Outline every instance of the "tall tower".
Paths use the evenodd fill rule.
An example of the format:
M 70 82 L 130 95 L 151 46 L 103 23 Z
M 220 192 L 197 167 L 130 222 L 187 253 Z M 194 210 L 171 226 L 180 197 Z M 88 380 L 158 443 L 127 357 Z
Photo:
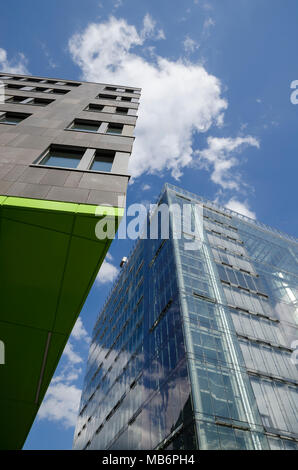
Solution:
M 298 240 L 174 186 L 166 185 L 161 194 L 156 211 L 171 207 L 169 237 L 161 236 L 138 240 L 101 311 L 94 328 L 74 442 L 74 449 L 164 449 L 168 450 L 199 449 L 298 449 L 297 389 L 298 381 L 294 350 L 297 345 Z M 157 216 L 153 214 L 149 224 L 149 232 Z
M 128 179 L 128 163 L 134 139 L 133 132 L 136 123 L 140 89 L 136 88 L 8 74 L 1 74 L 2 98 L 0 105 L 0 340 L 5 360 L 0 361 L 0 420 L 2 424 L 0 434 L 0 449 L 16 449 L 22 447 L 72 329 L 112 240 L 97 240 L 95 228 L 102 214 L 108 214 L 117 227 L 123 213 Z

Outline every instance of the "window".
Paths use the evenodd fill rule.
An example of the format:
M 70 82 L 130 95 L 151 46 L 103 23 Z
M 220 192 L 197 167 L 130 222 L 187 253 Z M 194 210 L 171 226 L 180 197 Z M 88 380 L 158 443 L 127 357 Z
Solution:
M 123 124 L 109 123 L 108 126 L 106 133 L 109 134 L 113 134 L 117 135 L 122 134 L 123 126 Z
M 44 157 L 39 164 L 42 165 L 58 167 L 77 168 L 78 165 L 84 153 L 84 149 L 79 150 L 77 149 L 72 149 L 67 147 L 61 146 L 56 146 L 52 145 Z
M 69 86 L 77 87 L 81 85 L 82 84 L 78 83 L 67 82 L 66 85 Z
M 31 115 L 27 114 L 6 112 L 2 115 L 0 115 L 0 123 L 5 124 L 15 125 L 22 121 Z
M 6 101 L 8 103 L 14 103 L 23 104 L 34 105 L 45 106 L 53 102 L 54 100 L 45 99 L 39 98 L 33 98 L 21 96 L 11 96 L 13 97 L 9 97 Z
M 28 99 L 27 97 L 21 96 L 11 96 L 13 97 L 10 97 L 5 101 L 9 103 L 11 102 L 12 103 L 21 103 Z
M 41 79 L 33 78 L 29 77 L 31 78 L 24 79 L 32 82 L 40 83 L 38 82 L 41 82 Z
M 102 112 L 104 108 L 104 106 L 102 105 L 93 104 L 89 104 L 85 110 L 87 111 Z
M 102 99 L 114 100 L 118 97 L 116 95 L 100 94 L 97 97 L 97 98 Z
M 53 89 L 52 92 L 56 94 L 67 94 L 69 91 L 70 90 L 58 89 Z
M 69 129 L 78 131 L 89 132 L 98 132 L 101 122 L 98 121 L 86 120 L 75 119 L 72 124 L 67 128 Z
M 54 102 L 54 100 L 39 98 L 34 98 L 32 102 L 28 103 L 29 104 L 34 105 L 45 106 L 53 102 Z
M 65 168 L 88 172 L 88 171 L 107 172 L 111 172 L 113 163 L 116 153 L 115 151 L 81 147 L 75 147 L 56 144 L 52 144 L 37 160 L 34 164 L 36 165 L 47 166 L 57 168 Z
M 112 168 L 113 160 L 114 160 L 115 152 L 108 151 L 102 150 L 97 150 L 94 157 L 90 170 L 97 171 L 110 172 Z
M 22 89 L 23 87 L 23 85 L 9 84 L 5 86 L 9 89 Z
M 121 97 L 121 100 L 124 101 L 131 102 L 132 98 L 128 97 Z
M 114 91 L 118 90 L 117 89 L 116 87 L 108 86 L 107 87 L 106 85 L 105 90 Z
M 128 108 L 121 107 L 117 107 L 116 109 L 116 113 L 126 115 L 128 112 Z
M 54 91 L 51 89 L 49 89 L 45 87 L 36 87 L 34 91 L 38 92 L 51 93 Z

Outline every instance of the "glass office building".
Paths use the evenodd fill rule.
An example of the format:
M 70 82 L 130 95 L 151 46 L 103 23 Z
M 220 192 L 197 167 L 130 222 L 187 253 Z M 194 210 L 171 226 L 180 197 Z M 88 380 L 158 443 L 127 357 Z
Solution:
M 165 185 L 160 197 L 158 209 L 164 203 L 182 210 L 170 211 L 169 237 L 139 238 L 118 277 L 95 324 L 77 425 L 74 438 L 74 449 L 146 449 L 186 450 L 201 449 L 298 449 L 297 359 L 295 355 L 298 317 L 298 240 L 174 186 Z M 189 218 L 183 210 L 186 205 L 189 209 Z M 147 226 L 152 225 L 152 215 Z

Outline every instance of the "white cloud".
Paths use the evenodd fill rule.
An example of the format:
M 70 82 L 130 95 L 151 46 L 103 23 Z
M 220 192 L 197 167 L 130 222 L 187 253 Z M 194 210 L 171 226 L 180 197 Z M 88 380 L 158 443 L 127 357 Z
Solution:
M 214 26 L 215 26 L 215 22 L 211 17 L 207 17 L 209 18 L 205 19 L 203 26 L 203 34 L 205 34 L 209 33 L 210 28 Z
M 85 80 L 114 83 L 132 86 L 142 87 L 138 124 L 136 128 L 136 139 L 131 160 L 130 170 L 135 177 L 144 173 L 161 174 L 165 169 L 169 169 L 174 177 L 179 178 L 183 168 L 191 163 L 194 157 L 192 142 L 194 132 L 206 132 L 212 124 L 221 125 L 223 118 L 223 113 L 228 104 L 221 96 L 221 83 L 216 77 L 209 74 L 201 64 L 180 60 L 174 61 L 155 55 L 150 62 L 137 54 L 137 47 L 143 46 L 146 40 L 160 38 L 160 32 L 156 31 L 155 22 L 146 14 L 142 31 L 138 32 L 134 25 L 130 25 L 123 19 L 110 18 L 106 22 L 89 24 L 83 32 L 72 37 L 69 42 L 69 49 L 74 60 L 81 68 Z
M 124 0 L 114 0 L 114 9 L 116 9 L 120 7 L 121 5 L 122 7 L 123 1 Z
M 77 364 L 82 362 L 82 359 L 80 355 L 74 351 L 72 343 L 69 340 L 65 347 L 64 352 L 63 354 L 67 357 L 68 361 L 72 364 Z
M 184 48 L 187 53 L 191 53 L 193 52 L 200 47 L 198 43 L 194 40 L 187 36 L 183 42 L 183 44 Z
M 152 38 L 156 40 L 165 39 L 165 35 L 162 29 L 156 31 L 156 23 L 150 14 L 147 13 L 144 18 L 143 23 L 143 27 L 141 31 L 140 35 L 143 41 L 149 38 Z
M 38 412 L 38 419 L 46 419 L 50 421 L 58 421 L 66 428 L 72 427 L 76 424 L 81 394 L 81 390 L 74 385 L 69 385 L 61 383 L 50 385 L 45 398 Z
M 82 373 L 82 368 L 78 365 L 84 363 L 84 350 L 86 354 L 90 338 L 86 330 L 80 317 L 79 317 L 74 327 L 70 338 L 64 350 L 58 369 L 58 373 L 54 376 L 48 389 L 37 416 L 38 420 L 44 419 L 50 421 L 58 422 L 67 428 L 75 426 L 77 418 L 81 394 L 81 390 L 77 387 L 75 383 L 80 377 Z
M 12 59 L 9 60 L 7 57 L 7 53 L 5 49 L 1 48 L 0 49 L 0 70 L 4 72 L 15 74 L 29 74 L 28 70 L 27 69 L 27 62 L 28 62 L 26 58 L 23 53 L 18 53 L 18 55 Z
M 247 202 L 248 201 L 242 202 L 241 202 L 234 198 L 231 198 L 225 206 L 226 207 L 236 212 L 244 215 L 253 219 L 256 219 L 256 215 L 255 212 L 251 211 Z
M 100 284 L 104 284 L 110 282 L 112 282 L 116 277 L 118 273 L 118 268 L 108 261 L 112 261 L 112 256 L 108 253 L 105 260 L 103 262 L 96 278 L 96 282 Z
M 40 42 L 41 47 L 48 61 L 48 65 L 49 67 L 54 69 L 57 68 L 57 65 L 52 58 L 49 52 L 46 44 L 42 42 Z
M 239 165 L 239 161 L 236 157 L 236 154 L 243 150 L 243 146 L 253 146 L 259 148 L 259 142 L 255 137 L 249 136 L 245 136 L 247 137 L 227 138 L 208 137 L 207 141 L 208 147 L 203 150 L 195 151 L 199 157 L 199 162 L 200 166 L 207 169 L 211 169 L 211 180 L 225 190 L 239 190 L 241 182 L 240 176 L 235 171 L 235 167 Z
M 89 343 L 90 339 L 90 338 L 86 330 L 80 317 L 78 317 L 71 334 L 71 337 L 75 339 L 76 340 L 83 340 Z
M 142 190 L 145 191 L 152 189 L 150 188 L 152 187 L 148 184 L 144 184 L 142 187 Z

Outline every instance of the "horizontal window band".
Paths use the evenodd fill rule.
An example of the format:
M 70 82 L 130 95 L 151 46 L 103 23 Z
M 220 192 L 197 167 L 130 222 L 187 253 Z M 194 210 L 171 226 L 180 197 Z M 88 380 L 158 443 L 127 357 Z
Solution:
M 283 350 L 287 352 L 292 353 L 294 350 L 285 346 L 273 343 L 263 340 L 249 336 L 238 333 L 236 333 L 239 338 L 247 341 L 265 345 L 265 346 L 269 346 L 275 349 Z
M 256 371 L 251 369 L 247 369 L 247 373 L 249 376 L 267 379 L 271 380 L 274 382 L 279 382 L 287 384 L 293 386 L 298 386 L 298 381 L 288 379 L 284 379 L 283 377 L 276 376 L 271 374 L 267 374 L 263 372 Z
M 218 302 L 214 299 L 204 295 L 198 293 L 194 291 L 193 292 L 193 296 L 202 300 L 208 301 L 208 302 L 212 303 L 216 303 Z
M 238 289 L 243 290 L 246 292 L 251 294 L 260 296 L 266 298 L 264 299 L 269 299 L 268 295 L 266 294 L 261 293 L 257 291 L 253 291 L 253 290 L 247 288 L 240 285 L 234 284 L 228 281 L 220 279 L 222 283 L 233 288 L 237 288 Z
M 241 312 L 255 316 L 266 319 L 275 323 L 279 323 L 281 322 L 277 319 L 258 312 L 254 312 L 243 308 L 238 306 L 227 304 L 228 308 L 239 311 L 241 314 Z

